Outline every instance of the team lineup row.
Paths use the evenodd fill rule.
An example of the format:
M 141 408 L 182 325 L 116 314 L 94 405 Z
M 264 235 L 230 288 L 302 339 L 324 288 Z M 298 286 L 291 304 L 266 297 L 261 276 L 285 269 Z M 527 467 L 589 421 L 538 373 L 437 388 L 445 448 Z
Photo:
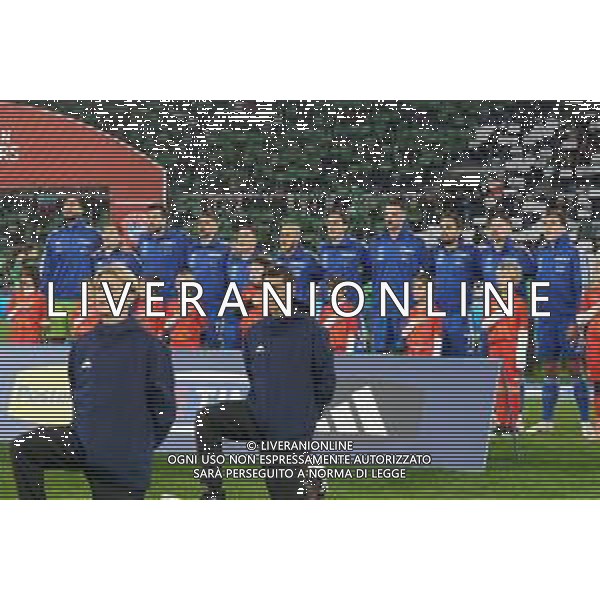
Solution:
M 81 282 L 89 279 L 96 269 L 111 264 L 122 264 L 147 281 L 163 281 L 165 285 L 160 294 L 168 301 L 177 297 L 177 280 L 200 281 L 203 287 L 202 305 L 207 315 L 208 329 L 203 338 L 203 347 L 233 349 L 240 347 L 239 319 L 234 314 L 218 324 L 216 317 L 230 282 L 234 282 L 242 293 L 261 280 L 269 264 L 287 269 L 293 275 L 295 300 L 308 305 L 310 281 L 351 281 L 363 286 L 367 293 L 367 306 L 379 310 L 381 282 L 386 282 L 394 289 L 401 289 L 423 271 L 430 273 L 435 286 L 437 307 L 451 316 L 462 314 L 460 281 L 467 282 L 467 306 L 472 306 L 477 298 L 477 282 L 484 280 L 496 285 L 498 264 L 510 260 L 518 264 L 524 277 L 551 283 L 547 310 L 569 306 L 574 312 L 581 294 L 581 270 L 576 247 L 571 244 L 559 213 L 550 214 L 547 220 L 546 243 L 533 254 L 512 240 L 510 218 L 500 214 L 491 219 L 487 241 L 477 246 L 462 241 L 460 222 L 452 215 L 442 218 L 440 242 L 431 249 L 412 232 L 406 220 L 406 208 L 400 200 L 389 201 L 384 208 L 386 230 L 365 245 L 350 234 L 343 212 L 332 212 L 326 219 L 326 237 L 316 256 L 304 247 L 300 228 L 292 222 L 283 223 L 277 251 L 268 257 L 258 243 L 252 226 L 242 226 L 232 244 L 226 244 L 219 236 L 219 222 L 213 214 L 205 213 L 199 219 L 196 239 L 179 230 L 169 228 L 163 210 L 150 211 L 146 220 L 147 231 L 133 244 L 123 239 L 114 227 L 99 233 L 82 220 L 83 208 L 74 198 L 63 206 L 65 225 L 47 237 L 40 273 L 40 289 L 47 293 L 50 280 L 54 283 L 57 303 L 72 309 L 72 303 L 79 300 Z M 403 343 L 395 313 L 397 306 L 389 300 L 388 317 L 364 320 L 368 328 L 368 340 L 362 341 L 373 352 L 395 351 Z M 469 323 L 457 320 L 444 334 L 446 355 L 466 355 L 471 349 Z M 356 301 L 356 294 L 349 291 L 349 300 Z
M 452 213 L 442 216 L 440 242 L 429 248 L 409 227 L 405 202 L 399 199 L 388 200 L 383 209 L 386 230 L 365 245 L 350 234 L 343 211 L 332 211 L 326 218 L 326 238 L 315 255 L 303 246 L 301 228 L 293 222 L 283 222 L 276 251 L 266 256 L 251 225 L 241 226 L 232 244 L 225 243 L 219 235 L 219 221 L 213 213 L 203 213 L 198 221 L 197 237 L 193 238 L 181 230 L 169 228 L 163 207 L 148 210 L 145 233 L 128 245 L 116 229 L 105 230 L 102 235 L 84 222 L 82 205 L 74 198 L 63 205 L 64 226 L 48 235 L 40 274 L 39 293 L 47 292 L 49 281 L 54 283 L 57 309 L 75 315 L 81 283 L 109 266 L 123 266 L 146 281 L 163 281 L 164 317 L 148 317 L 137 307 L 138 314 L 155 335 L 168 336 L 174 346 L 216 349 L 238 349 L 252 326 L 263 317 L 262 305 L 256 307 L 256 298 L 262 298 L 262 284 L 272 269 L 285 270 L 293 279 L 295 300 L 300 307 L 310 300 L 310 281 L 321 281 L 324 287 L 344 281 L 355 281 L 367 291 L 367 310 L 353 319 L 341 318 L 328 306 L 322 306 L 319 318 L 329 331 L 334 352 L 401 352 L 410 356 L 468 357 L 474 355 L 502 358 L 503 370 L 497 416 L 501 426 L 514 430 L 521 412 L 520 389 L 528 348 L 531 321 L 524 301 L 528 292 L 525 282 L 530 279 L 548 283 L 544 308 L 551 316 L 534 320 L 533 351 L 545 368 L 543 428 L 551 428 L 560 378 L 568 368 L 586 434 L 590 423 L 587 385 L 583 376 L 595 384 L 600 378 L 600 334 L 596 335 L 599 308 L 596 304 L 597 288 L 592 284 L 584 291 L 580 255 L 567 230 L 563 212 L 548 208 L 543 220 L 544 240 L 532 253 L 511 238 L 511 218 L 502 212 L 490 217 L 486 241 L 476 246 L 462 240 L 460 220 Z M 488 281 L 503 290 L 511 282 L 517 291 L 512 317 L 497 312 L 485 317 L 480 294 L 481 281 Z M 204 318 L 178 318 L 177 283 L 202 280 Z M 411 283 L 411 317 L 401 316 L 392 298 L 386 298 L 387 317 L 373 313 L 381 307 L 379 292 L 382 281 L 397 289 Z M 224 294 L 233 281 L 250 307 L 247 315 L 233 311 L 218 317 Z M 76 336 L 93 326 L 93 320 L 83 323 L 51 319 L 50 329 L 57 339 Z M 431 281 L 436 287 L 436 308 L 446 315 L 428 315 L 425 291 Z M 341 298 L 343 311 L 356 306 L 355 290 L 349 289 Z M 13 321 L 33 322 L 16 308 L 12 313 Z M 464 313 L 460 283 L 466 282 L 467 317 Z M 579 339 L 586 342 L 583 356 L 575 342 Z

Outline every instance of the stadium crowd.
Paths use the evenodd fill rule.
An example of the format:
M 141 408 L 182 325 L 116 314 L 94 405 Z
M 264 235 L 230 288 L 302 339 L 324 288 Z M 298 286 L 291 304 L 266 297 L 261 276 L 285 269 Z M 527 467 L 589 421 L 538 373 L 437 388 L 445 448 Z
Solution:
M 595 437 L 594 421 L 600 420 L 600 304 L 592 260 L 584 277 L 580 250 L 569 234 L 565 211 L 549 206 L 542 220 L 542 237 L 535 245 L 520 244 L 513 236 L 512 214 L 500 206 L 490 212 L 479 244 L 468 241 L 460 214 L 450 211 L 438 217 L 439 237 L 414 233 L 408 220 L 406 200 L 398 198 L 387 199 L 383 205 L 385 229 L 364 242 L 354 236 L 343 205 L 334 205 L 324 219 L 324 236 L 315 253 L 304 244 L 302 226 L 292 219 L 283 219 L 272 250 L 263 247 L 251 222 L 240 225 L 230 242 L 221 236 L 219 215 L 209 210 L 201 213 L 192 232 L 171 226 L 164 206 L 149 207 L 143 231 L 135 241 L 111 224 L 99 231 L 86 222 L 84 206 L 80 198 L 68 197 L 61 206 L 64 225 L 48 234 L 39 270 L 26 261 L 4 310 L 8 331 L 5 342 L 19 344 L 62 343 L 82 335 L 98 323 L 92 306 L 87 317 L 79 316 L 81 284 L 107 267 L 122 266 L 143 280 L 164 282 L 162 317 L 147 317 L 140 302 L 131 308 L 145 327 L 175 348 L 238 350 L 243 338 L 262 317 L 262 283 L 275 273 L 288 272 L 294 281 L 294 301 L 298 310 L 307 307 L 310 281 L 319 283 L 319 320 L 329 331 L 331 346 L 336 353 L 357 352 L 393 353 L 416 357 L 457 357 L 484 356 L 503 359 L 496 410 L 497 432 L 514 434 L 522 430 L 522 397 L 525 369 L 535 360 L 541 366 L 543 418 L 530 432 L 551 432 L 562 380 L 568 377 L 580 414 L 582 435 Z M 339 317 L 326 300 L 327 292 L 343 281 L 357 282 L 366 292 L 366 309 L 352 318 Z M 502 295 L 511 282 L 517 292 L 512 316 L 506 316 L 498 303 L 487 317 L 483 309 L 483 280 L 496 284 Z M 401 291 L 405 282 L 411 283 L 411 316 L 402 317 L 389 297 L 386 317 L 379 316 L 381 282 Z M 185 281 L 201 282 L 204 291 L 201 302 L 205 317 L 194 311 L 179 317 L 178 284 Z M 550 282 L 544 307 L 552 316 L 531 318 L 526 304 L 531 280 Z M 217 314 L 230 281 L 236 283 L 248 310 L 247 316 L 230 309 L 220 318 Z M 446 315 L 428 316 L 426 290 L 430 281 L 436 291 L 436 309 Z M 54 283 L 55 309 L 66 316 L 47 318 L 48 282 Z M 356 290 L 348 289 L 338 299 L 342 309 L 350 310 L 357 304 Z M 468 316 L 462 316 L 460 282 L 467 282 Z M 593 386 L 595 415 L 591 416 L 587 384 Z

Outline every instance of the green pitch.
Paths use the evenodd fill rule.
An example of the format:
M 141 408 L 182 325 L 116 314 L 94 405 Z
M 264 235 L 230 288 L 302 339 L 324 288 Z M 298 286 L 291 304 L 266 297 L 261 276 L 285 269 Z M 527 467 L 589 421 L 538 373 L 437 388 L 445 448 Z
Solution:
M 522 435 L 518 442 L 520 458 L 515 457 L 511 437 L 492 438 L 487 469 L 483 472 L 453 471 L 426 467 L 408 468 L 406 480 L 329 480 L 329 499 L 583 499 L 600 498 L 600 441 L 588 441 L 581 437 L 575 406 L 569 402 L 558 406 L 556 431 L 552 434 Z M 194 466 L 167 465 L 167 454 L 157 453 L 152 484 L 147 498 L 152 499 L 170 498 L 196 499 L 202 487 L 193 477 Z M 89 499 L 89 489 L 81 473 L 55 470 L 47 473 L 46 480 L 49 499 Z M 267 499 L 266 487 L 262 481 L 244 481 L 228 479 L 225 484 L 229 499 Z M 14 499 L 16 494 L 8 456 L 8 444 L 0 445 L 0 499 Z M 539 399 L 531 399 L 532 409 L 526 411 L 526 420 L 531 424 L 539 419 Z

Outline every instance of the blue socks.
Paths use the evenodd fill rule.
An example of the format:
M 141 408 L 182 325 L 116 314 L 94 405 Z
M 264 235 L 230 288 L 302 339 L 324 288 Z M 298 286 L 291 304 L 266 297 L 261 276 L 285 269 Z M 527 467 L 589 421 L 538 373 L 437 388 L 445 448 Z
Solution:
M 554 417 L 554 409 L 558 399 L 559 387 L 557 379 L 546 379 L 543 384 L 542 395 L 543 421 L 552 422 Z
M 588 388 L 586 382 L 582 380 L 574 381 L 574 391 L 575 399 L 577 403 L 579 409 L 581 421 L 585 422 L 589 421 L 589 397 Z
M 554 418 L 554 410 L 558 399 L 559 391 L 559 383 L 557 379 L 545 379 L 542 391 L 543 421 L 551 422 Z M 575 380 L 573 383 L 574 395 L 580 414 L 581 421 L 585 422 L 589 421 L 589 394 L 587 384 L 584 380 Z

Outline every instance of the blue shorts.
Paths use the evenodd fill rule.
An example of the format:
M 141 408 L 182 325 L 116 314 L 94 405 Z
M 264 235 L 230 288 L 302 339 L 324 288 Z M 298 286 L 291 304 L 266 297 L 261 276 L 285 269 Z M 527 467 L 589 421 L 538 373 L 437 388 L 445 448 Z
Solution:
M 467 317 L 463 317 L 450 314 L 450 310 L 448 310 L 449 315 L 443 318 L 443 333 L 442 356 L 447 357 L 466 357 L 470 355 L 469 330 L 469 322 Z
M 556 361 L 576 358 L 578 354 L 577 350 L 569 339 L 568 334 L 568 329 L 575 321 L 575 316 L 563 316 L 559 317 L 540 317 L 536 318 L 535 323 L 534 337 L 535 343 L 535 356 L 538 360 L 545 361 Z

